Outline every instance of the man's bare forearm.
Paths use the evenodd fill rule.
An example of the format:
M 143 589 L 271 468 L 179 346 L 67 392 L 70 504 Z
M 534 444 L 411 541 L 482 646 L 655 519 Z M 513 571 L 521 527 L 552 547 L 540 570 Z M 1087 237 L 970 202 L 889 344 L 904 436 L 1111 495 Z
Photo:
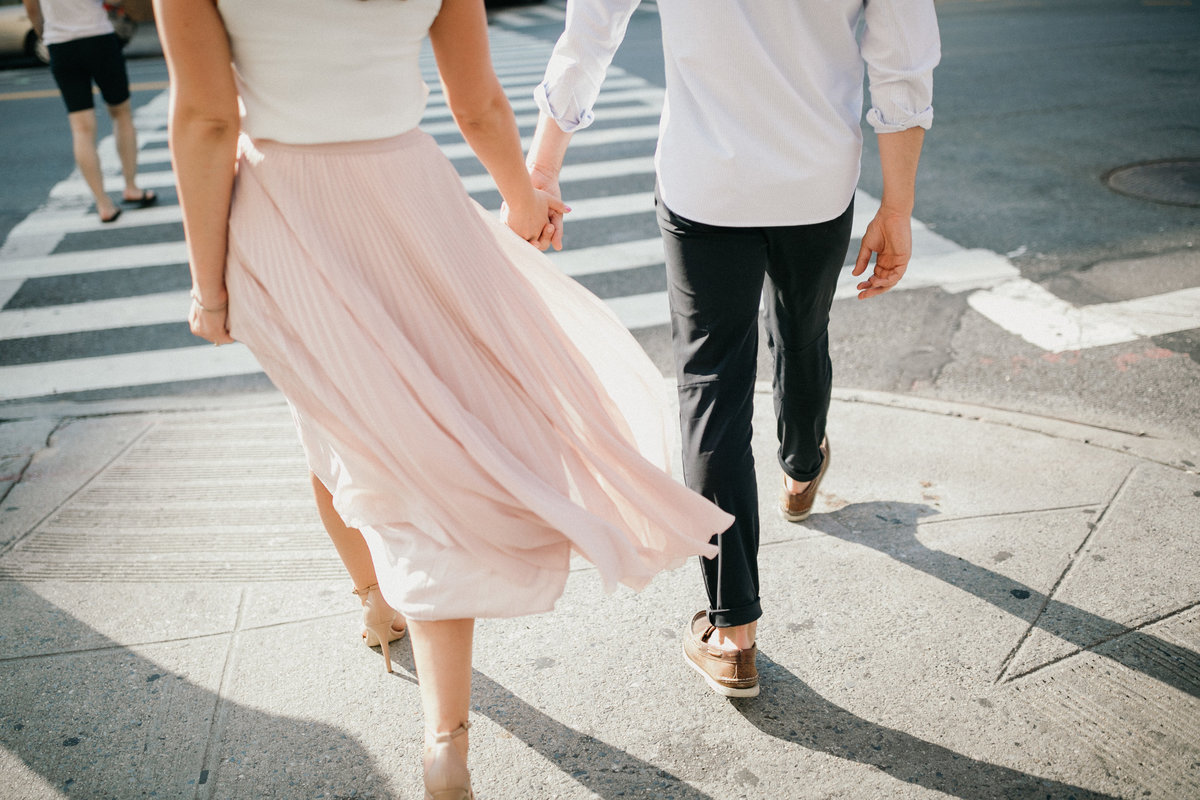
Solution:
M 911 216 L 915 200 L 915 182 L 925 131 L 922 127 L 915 127 L 897 132 L 878 134 L 878 144 L 883 181 L 883 191 L 881 199 L 881 209 Z

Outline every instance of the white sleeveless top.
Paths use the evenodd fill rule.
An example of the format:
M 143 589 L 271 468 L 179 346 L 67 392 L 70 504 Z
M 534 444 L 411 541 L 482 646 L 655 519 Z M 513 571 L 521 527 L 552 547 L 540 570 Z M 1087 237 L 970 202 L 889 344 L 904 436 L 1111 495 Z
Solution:
M 114 29 L 100 0 L 41 0 L 40 6 L 44 21 L 43 40 L 46 44 L 59 44 L 79 39 L 111 34 Z
M 218 8 L 229 34 L 236 82 L 244 107 L 243 130 L 253 138 L 300 144 L 378 139 L 397 135 L 416 127 L 422 115 L 429 90 L 421 77 L 418 59 L 422 42 L 439 10 L 441 0 L 218 0 Z

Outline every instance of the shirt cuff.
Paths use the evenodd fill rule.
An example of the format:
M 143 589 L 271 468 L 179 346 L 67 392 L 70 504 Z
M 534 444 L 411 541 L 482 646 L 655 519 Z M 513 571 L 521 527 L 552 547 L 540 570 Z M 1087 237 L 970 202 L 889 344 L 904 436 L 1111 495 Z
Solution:
M 897 108 L 893 109 L 886 115 L 877 107 L 870 108 L 866 116 L 867 121 L 877 134 L 898 132 L 915 127 L 920 127 L 927 130 L 931 127 L 933 119 L 933 111 L 932 106 L 927 106 L 923 111 L 913 112 Z
M 549 83 L 544 81 L 535 88 L 534 93 L 535 102 L 540 110 L 553 119 L 561 130 L 568 133 L 587 127 L 594 121 L 594 114 L 590 108 L 579 108 L 577 103 L 572 100 L 565 103 L 560 103 L 561 108 L 557 109 L 551 101 Z

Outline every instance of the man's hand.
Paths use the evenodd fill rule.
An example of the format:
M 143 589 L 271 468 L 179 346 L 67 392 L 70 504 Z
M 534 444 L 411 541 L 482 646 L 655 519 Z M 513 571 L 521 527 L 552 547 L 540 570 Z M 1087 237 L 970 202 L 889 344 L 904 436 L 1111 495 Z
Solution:
M 562 249 L 564 226 L 564 215 L 571 210 L 563 204 L 561 212 L 552 206 L 549 215 L 549 223 L 544 234 L 539 239 L 531 241 L 540 250 L 544 251 L 552 246 L 557 252 Z M 535 164 L 530 164 L 528 168 L 531 182 L 535 189 L 540 190 L 544 192 L 561 203 L 561 192 L 557 174 L 541 168 Z
M 502 213 L 506 224 L 521 237 L 541 250 L 545 250 L 556 234 L 556 227 L 561 227 L 561 220 L 566 208 L 558 197 L 547 192 L 535 188 L 526 205 L 522 207 L 515 207 L 507 203 L 502 206 Z M 552 221 L 558 218 L 558 226 Z M 562 233 L 557 233 L 560 239 Z
M 881 207 L 865 231 L 852 274 L 856 276 L 862 275 L 870 263 L 872 254 L 876 254 L 873 273 L 857 285 L 859 299 L 866 299 L 886 292 L 895 286 L 905 274 L 911 254 L 911 218 L 908 214 L 888 210 Z

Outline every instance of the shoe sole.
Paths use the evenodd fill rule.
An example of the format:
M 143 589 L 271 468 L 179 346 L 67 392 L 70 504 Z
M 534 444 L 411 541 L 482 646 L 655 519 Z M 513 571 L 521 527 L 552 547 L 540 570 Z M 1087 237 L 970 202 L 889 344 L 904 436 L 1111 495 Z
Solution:
M 698 673 L 715 693 L 722 696 L 739 698 L 746 697 L 757 697 L 761 690 L 758 684 L 747 688 L 739 688 L 726 686 L 713 679 L 702 667 L 692 660 L 688 654 L 685 643 L 681 647 L 682 652 L 685 662 Z
M 780 507 L 779 510 L 780 515 L 786 522 L 796 523 L 804 521 L 811 516 L 811 510 L 802 514 L 793 514 Z
M 786 510 L 786 507 L 781 504 L 778 508 L 781 517 L 786 521 L 792 523 L 797 523 L 805 520 L 812 514 L 812 508 L 801 514 L 794 514 Z M 830 460 L 828 444 L 826 444 L 826 456 L 819 473 L 814 480 L 817 481 L 818 490 L 821 482 L 829 467 Z M 814 505 L 817 499 L 814 498 Z

